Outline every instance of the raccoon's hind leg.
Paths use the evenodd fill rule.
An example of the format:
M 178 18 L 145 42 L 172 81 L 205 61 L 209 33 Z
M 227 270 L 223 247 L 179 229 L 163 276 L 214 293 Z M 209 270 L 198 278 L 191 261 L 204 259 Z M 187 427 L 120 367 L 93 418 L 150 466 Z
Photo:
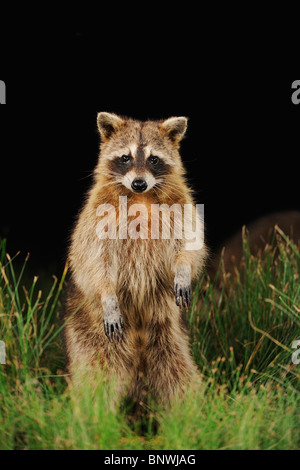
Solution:
M 63 314 L 61 319 L 64 325 L 63 332 L 64 346 L 67 362 L 68 370 L 72 373 L 74 369 L 85 368 L 96 366 L 101 367 L 102 363 L 104 364 L 107 355 L 105 348 L 106 338 L 104 334 L 103 322 L 98 314 L 98 321 L 95 316 L 90 312 L 99 309 L 86 299 L 71 279 L 67 284 L 66 289 Z
M 196 378 L 198 374 L 197 369 L 191 355 L 188 336 L 182 320 L 180 308 L 175 303 L 172 297 L 164 300 L 164 304 L 161 308 L 167 309 L 164 321 L 160 315 L 160 321 L 153 323 L 149 332 L 147 348 L 147 380 L 149 387 L 160 400 L 167 401 L 177 392 L 183 389 L 184 385 L 188 383 L 192 378 Z

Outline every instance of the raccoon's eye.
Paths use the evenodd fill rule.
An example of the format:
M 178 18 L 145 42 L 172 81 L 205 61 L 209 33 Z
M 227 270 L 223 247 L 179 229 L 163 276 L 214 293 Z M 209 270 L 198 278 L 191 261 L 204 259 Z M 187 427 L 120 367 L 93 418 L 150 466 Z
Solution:
M 128 161 L 132 158 L 128 155 L 122 155 L 121 157 L 121 161 L 125 163 L 130 162 Z
M 157 165 L 160 159 L 158 158 L 160 157 L 154 156 L 151 155 L 149 158 L 149 160 L 153 165 Z

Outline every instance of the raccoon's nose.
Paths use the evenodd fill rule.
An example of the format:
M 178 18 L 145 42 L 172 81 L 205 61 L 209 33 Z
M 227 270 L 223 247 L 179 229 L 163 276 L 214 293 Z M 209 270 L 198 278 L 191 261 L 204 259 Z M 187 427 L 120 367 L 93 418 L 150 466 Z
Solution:
M 147 188 L 147 184 L 145 180 L 141 179 L 134 179 L 131 185 L 133 190 L 137 192 L 142 192 L 146 190 Z

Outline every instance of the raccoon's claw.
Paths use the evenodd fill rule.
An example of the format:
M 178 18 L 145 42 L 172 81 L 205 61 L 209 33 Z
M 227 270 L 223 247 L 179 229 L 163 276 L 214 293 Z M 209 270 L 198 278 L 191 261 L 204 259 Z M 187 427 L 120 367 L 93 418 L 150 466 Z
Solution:
M 174 288 L 174 292 L 176 300 L 176 305 L 179 306 L 181 305 L 181 298 L 182 300 L 182 307 L 188 308 L 191 302 L 192 298 L 192 292 L 191 285 L 187 286 L 181 287 L 176 284 Z
M 175 277 L 174 282 L 174 292 L 177 306 L 181 306 L 181 299 L 182 301 L 182 307 L 188 308 L 190 304 L 192 299 L 191 278 L 191 271 L 190 266 L 184 264 L 180 264 L 177 268 Z
M 119 340 L 123 338 L 123 332 L 124 324 L 121 317 L 120 317 L 118 322 L 114 322 L 112 323 L 109 321 L 104 322 L 104 327 L 105 333 L 111 343 L 114 338 L 118 343 Z
M 124 325 L 121 313 L 119 308 L 118 303 L 116 296 L 112 295 L 107 297 L 103 303 L 104 319 L 104 331 L 110 342 L 114 339 L 118 341 L 123 338 L 123 333 Z

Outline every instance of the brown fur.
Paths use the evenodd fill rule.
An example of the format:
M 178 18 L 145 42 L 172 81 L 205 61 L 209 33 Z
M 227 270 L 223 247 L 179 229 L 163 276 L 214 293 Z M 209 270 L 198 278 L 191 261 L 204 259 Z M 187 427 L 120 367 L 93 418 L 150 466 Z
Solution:
M 129 396 L 139 401 L 143 401 L 148 390 L 162 400 L 170 398 L 180 387 L 196 373 L 196 367 L 190 354 L 188 334 L 182 320 L 181 308 L 175 304 L 174 279 L 179 265 L 190 266 L 192 280 L 196 279 L 203 265 L 206 253 L 205 247 L 198 251 L 184 251 L 184 240 L 147 239 L 99 240 L 96 234 L 96 226 L 99 220 L 96 216 L 96 210 L 99 204 L 108 203 L 118 206 L 119 195 L 128 197 L 128 205 L 142 202 L 148 206 L 153 203 L 181 204 L 193 203 L 191 193 L 185 181 L 184 170 L 179 153 L 179 143 L 186 129 L 186 121 L 183 117 L 156 122 L 151 121 L 141 122 L 106 113 L 99 113 L 98 124 L 101 137 L 100 157 L 95 172 L 95 182 L 90 191 L 73 233 L 69 254 L 71 277 L 67 292 L 64 320 L 68 321 L 64 332 L 68 363 L 71 371 L 76 367 L 93 364 L 95 368 L 105 367 L 118 375 L 121 389 L 126 390 Z M 132 152 L 135 156 L 133 168 L 138 176 L 142 176 L 150 164 L 139 157 L 142 148 L 148 150 L 153 155 L 159 154 L 165 163 L 159 177 L 162 182 L 161 187 L 155 187 L 144 193 L 138 194 L 116 181 L 115 173 L 111 173 L 112 162 L 120 166 L 119 156 Z M 115 336 L 111 343 L 105 334 L 103 318 L 103 303 L 105 299 L 116 294 L 124 324 L 123 339 L 117 341 Z

